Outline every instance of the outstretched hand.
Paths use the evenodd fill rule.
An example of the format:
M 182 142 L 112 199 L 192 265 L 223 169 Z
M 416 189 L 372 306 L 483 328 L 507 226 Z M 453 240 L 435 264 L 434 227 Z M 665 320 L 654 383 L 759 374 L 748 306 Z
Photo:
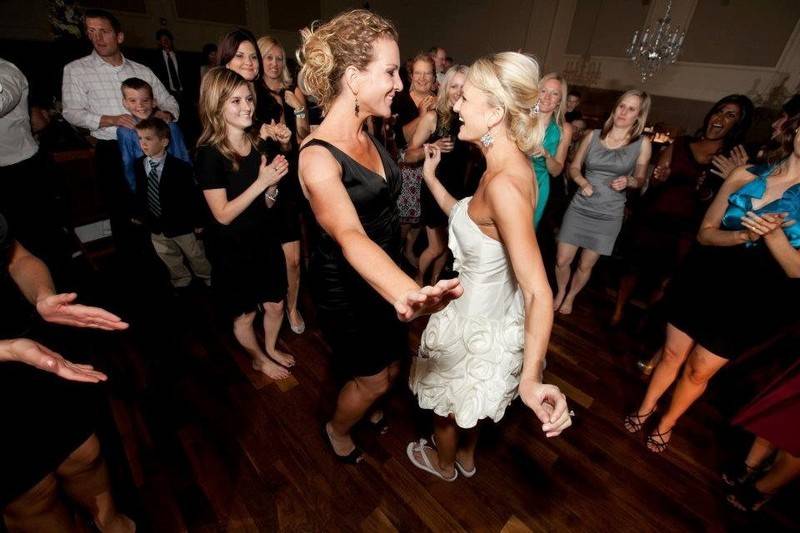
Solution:
M 441 280 L 434 286 L 427 286 L 415 291 L 410 291 L 394 304 L 398 319 L 405 322 L 409 322 L 422 315 L 434 313 L 442 309 L 452 300 L 459 298 L 463 293 L 463 288 L 457 279 Z
M 15 360 L 54 374 L 64 379 L 75 381 L 96 383 L 107 380 L 107 376 L 103 373 L 94 369 L 91 365 L 77 364 L 67 360 L 63 356 L 36 342 L 25 338 L 11 340 L 10 348 Z
M 130 326 L 119 317 L 101 308 L 83 305 L 74 303 L 77 297 L 77 293 L 64 293 L 49 296 L 37 301 L 36 306 L 37 312 L 45 321 L 58 324 L 76 327 L 84 327 L 100 329 L 108 331 L 123 330 Z
M 523 401 L 535 414 L 542 423 L 542 430 L 547 437 L 556 437 L 564 430 L 570 427 L 572 423 L 565 395 L 555 385 L 522 381 L 519 387 L 519 394 Z

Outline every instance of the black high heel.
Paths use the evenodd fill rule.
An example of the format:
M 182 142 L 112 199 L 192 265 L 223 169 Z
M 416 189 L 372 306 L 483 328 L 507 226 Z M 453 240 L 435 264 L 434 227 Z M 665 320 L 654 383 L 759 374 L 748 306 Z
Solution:
M 323 424 L 321 429 L 323 440 L 327 445 L 332 454 L 341 462 L 347 464 L 355 465 L 364 460 L 365 456 L 363 450 L 356 446 L 347 456 L 342 456 L 336 453 L 330 436 L 327 430 L 327 424 Z

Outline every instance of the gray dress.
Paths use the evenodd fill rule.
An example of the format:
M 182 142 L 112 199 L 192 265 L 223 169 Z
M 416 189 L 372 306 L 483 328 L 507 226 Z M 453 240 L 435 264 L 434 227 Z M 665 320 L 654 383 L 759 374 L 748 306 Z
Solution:
M 587 198 L 580 190 L 576 192 L 565 213 L 557 241 L 594 251 L 601 255 L 610 256 L 623 222 L 626 191 L 616 191 L 610 187 L 610 182 L 620 176 L 633 174 L 641 149 L 642 137 L 627 145 L 616 149 L 608 149 L 599 141 L 600 130 L 594 130 L 584 164 L 584 176 L 593 188 L 593 195 Z

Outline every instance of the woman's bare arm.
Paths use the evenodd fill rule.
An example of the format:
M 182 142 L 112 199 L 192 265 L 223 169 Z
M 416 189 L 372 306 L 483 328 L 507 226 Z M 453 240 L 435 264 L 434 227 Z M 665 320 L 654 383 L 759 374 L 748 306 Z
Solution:
M 727 230 L 720 227 L 722 219 L 727 209 L 729 196 L 756 177 L 743 166 L 734 171 L 723 184 L 708 209 L 701 224 L 697 239 L 701 244 L 717 246 L 736 246 L 759 238 L 746 230 Z

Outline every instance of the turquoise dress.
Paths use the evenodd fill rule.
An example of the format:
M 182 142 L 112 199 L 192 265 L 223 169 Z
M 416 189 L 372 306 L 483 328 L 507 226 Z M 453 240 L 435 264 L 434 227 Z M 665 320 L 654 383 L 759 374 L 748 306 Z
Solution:
M 531 158 L 536 178 L 538 191 L 537 202 L 534 217 L 534 227 L 537 227 L 542 217 L 549 197 L 550 189 L 550 175 L 547 169 L 545 157 L 540 156 Z M 552 119 L 546 130 L 543 142 L 543 147 L 546 152 L 552 156 L 555 156 L 561 137 L 561 129 L 556 123 L 554 119 Z
M 714 354 L 729 360 L 740 356 L 774 338 L 792 326 L 800 323 L 800 308 L 796 305 L 800 294 L 800 279 L 789 277 L 763 242 L 759 241 L 727 247 L 696 245 L 668 286 L 664 301 L 668 322 Z M 786 190 L 782 197 L 756 210 L 752 209 L 753 201 L 763 197 L 769 177 L 775 167 L 759 166 L 747 169 L 757 177 L 729 196 L 729 205 L 722 219 L 721 228 L 731 230 L 742 230 L 741 219 L 748 211 L 763 214 L 786 212 L 788 219 L 800 220 L 800 183 Z M 782 229 L 795 249 L 800 248 L 800 227 L 796 224 Z

